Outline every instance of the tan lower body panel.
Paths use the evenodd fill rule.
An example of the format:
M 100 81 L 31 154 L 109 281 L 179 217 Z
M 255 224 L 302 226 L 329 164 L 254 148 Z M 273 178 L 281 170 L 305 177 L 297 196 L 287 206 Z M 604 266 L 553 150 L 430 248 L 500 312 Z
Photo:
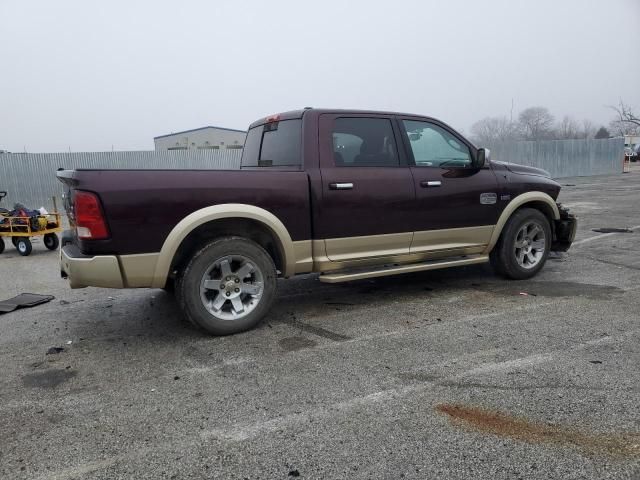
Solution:
M 310 273 L 313 269 L 313 259 L 312 240 L 305 240 L 301 241 L 295 241 L 293 244 L 295 255 L 295 274 L 304 273 Z
M 69 280 L 70 288 L 83 288 L 89 286 L 93 286 L 107 288 L 124 288 L 124 285 L 118 260 L 116 256 L 110 255 L 91 257 L 73 257 L 68 254 L 65 247 L 62 247 L 60 251 L 60 262 L 61 270 L 65 272 Z
M 485 226 L 446 229 L 414 232 L 409 253 L 416 253 L 443 250 L 450 250 L 462 248 L 472 248 L 481 246 L 485 246 L 489 243 L 495 225 L 487 225 Z
M 313 241 L 313 272 L 329 272 L 385 264 L 413 264 L 432 260 L 484 253 L 494 228 L 493 224 L 485 226 L 436 230 L 396 234 L 354 237 Z M 328 251 L 331 244 L 334 248 L 331 256 Z M 407 237 L 412 239 L 407 245 Z
M 330 261 L 345 261 L 370 257 L 379 257 L 409 253 L 409 249 L 413 238 L 413 232 L 404 232 L 400 233 L 368 236 L 335 238 L 325 240 L 326 255 Z
M 368 278 L 372 278 L 407 273 L 439 269 L 484 263 L 490 259 L 487 255 L 479 255 L 474 257 L 449 260 L 438 260 L 415 264 L 400 266 L 401 265 L 364 271 L 324 274 L 320 276 L 320 281 L 326 283 L 338 283 Z
M 477 227 L 392 234 L 320 240 L 307 240 L 292 242 L 294 255 L 293 262 L 295 274 L 315 272 L 334 272 L 343 270 L 388 264 L 408 265 L 409 271 L 417 269 L 445 268 L 451 261 L 444 262 L 438 267 L 429 267 L 417 265 L 426 262 L 459 256 L 479 254 L 486 250 L 494 226 Z M 81 259 L 63 258 L 63 265 L 70 275 L 75 277 L 71 282 L 79 287 L 87 285 L 117 288 L 163 287 L 167 277 L 160 279 L 154 275 L 160 258 L 160 252 L 130 255 L 95 257 L 91 259 Z M 395 273 L 379 273 L 373 276 L 388 275 Z M 404 273 L 401 266 L 396 273 Z
M 155 270 L 160 253 L 126 255 L 117 257 L 121 267 L 124 285 L 129 288 L 150 287 L 153 285 Z M 293 242 L 293 246 L 295 254 L 295 273 L 307 273 L 311 272 L 313 268 L 312 245 L 312 240 L 305 240 Z
M 153 282 L 156 265 L 160 254 L 158 253 L 123 255 L 118 257 L 121 268 L 124 283 L 127 288 L 136 288 L 151 287 Z
M 406 264 L 415 263 L 461 255 L 471 255 L 480 253 L 484 250 L 493 230 L 493 226 L 438 230 L 421 232 L 409 232 L 394 234 L 319 240 L 306 240 L 293 242 L 295 274 L 341 270 L 350 268 L 391 263 Z M 117 257 L 121 268 L 123 285 L 130 288 L 149 287 L 153 284 L 154 274 L 160 253 L 125 255 Z M 332 256 L 327 255 L 329 250 L 333 252 Z

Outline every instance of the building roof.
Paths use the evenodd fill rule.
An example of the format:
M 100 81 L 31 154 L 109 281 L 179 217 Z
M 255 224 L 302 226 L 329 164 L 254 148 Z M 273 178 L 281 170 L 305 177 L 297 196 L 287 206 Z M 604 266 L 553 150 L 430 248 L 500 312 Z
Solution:
M 177 132 L 172 133 L 154 137 L 154 140 L 157 139 L 169 137 L 171 136 L 184 134 L 207 129 L 213 129 L 227 131 L 242 133 L 248 133 L 244 130 L 241 130 L 221 127 L 213 126 L 206 126 L 198 128 Z

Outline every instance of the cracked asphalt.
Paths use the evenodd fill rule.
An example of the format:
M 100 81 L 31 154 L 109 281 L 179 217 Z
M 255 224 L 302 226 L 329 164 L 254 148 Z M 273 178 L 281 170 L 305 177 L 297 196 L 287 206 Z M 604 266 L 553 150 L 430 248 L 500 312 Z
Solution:
M 59 277 L 57 256 L 36 243 L 32 257 L 20 258 L 10 244 L 0 258 L 0 299 L 26 292 L 56 295 L 50 303 L 0 316 L 0 479 L 201 479 L 373 478 L 528 479 L 640 478 L 640 171 L 618 176 L 563 179 L 560 200 L 581 218 L 576 244 L 569 252 L 549 260 L 541 274 L 528 282 L 505 281 L 495 276 L 486 265 L 331 285 L 308 276 L 280 282 L 276 306 L 260 328 L 234 337 L 204 337 L 182 321 L 172 297 L 160 290 L 69 289 Z M 632 233 L 599 234 L 591 230 L 599 227 L 632 228 Z M 64 347 L 61 353 L 46 354 L 50 347 Z

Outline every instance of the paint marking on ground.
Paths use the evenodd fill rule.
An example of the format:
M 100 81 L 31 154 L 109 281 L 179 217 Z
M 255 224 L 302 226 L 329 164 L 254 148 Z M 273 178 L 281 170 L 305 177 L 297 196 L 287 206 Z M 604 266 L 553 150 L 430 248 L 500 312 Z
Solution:
M 572 248 L 576 246 L 582 245 L 586 243 L 588 243 L 592 241 L 609 237 L 616 235 L 620 235 L 620 233 L 616 232 L 612 232 L 614 233 L 608 233 L 597 235 L 583 239 L 578 241 L 574 241 L 572 244 Z M 634 231 L 640 229 L 640 225 L 632 227 L 629 227 L 629 230 Z

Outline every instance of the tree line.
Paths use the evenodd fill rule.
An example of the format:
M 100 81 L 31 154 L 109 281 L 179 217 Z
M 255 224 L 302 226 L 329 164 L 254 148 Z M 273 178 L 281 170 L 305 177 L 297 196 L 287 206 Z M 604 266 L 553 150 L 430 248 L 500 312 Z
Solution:
M 632 109 L 621 100 L 618 106 L 611 108 L 616 112 L 616 116 L 609 124 L 608 129 L 604 126 L 597 127 L 588 119 L 578 121 L 566 114 L 558 122 L 547 108 L 538 106 L 527 108 L 520 112 L 515 121 L 505 116 L 487 117 L 478 121 L 471 126 L 472 139 L 478 144 L 490 144 L 494 142 L 524 140 L 551 140 L 605 138 L 630 134 L 640 134 L 640 119 L 633 113 Z

